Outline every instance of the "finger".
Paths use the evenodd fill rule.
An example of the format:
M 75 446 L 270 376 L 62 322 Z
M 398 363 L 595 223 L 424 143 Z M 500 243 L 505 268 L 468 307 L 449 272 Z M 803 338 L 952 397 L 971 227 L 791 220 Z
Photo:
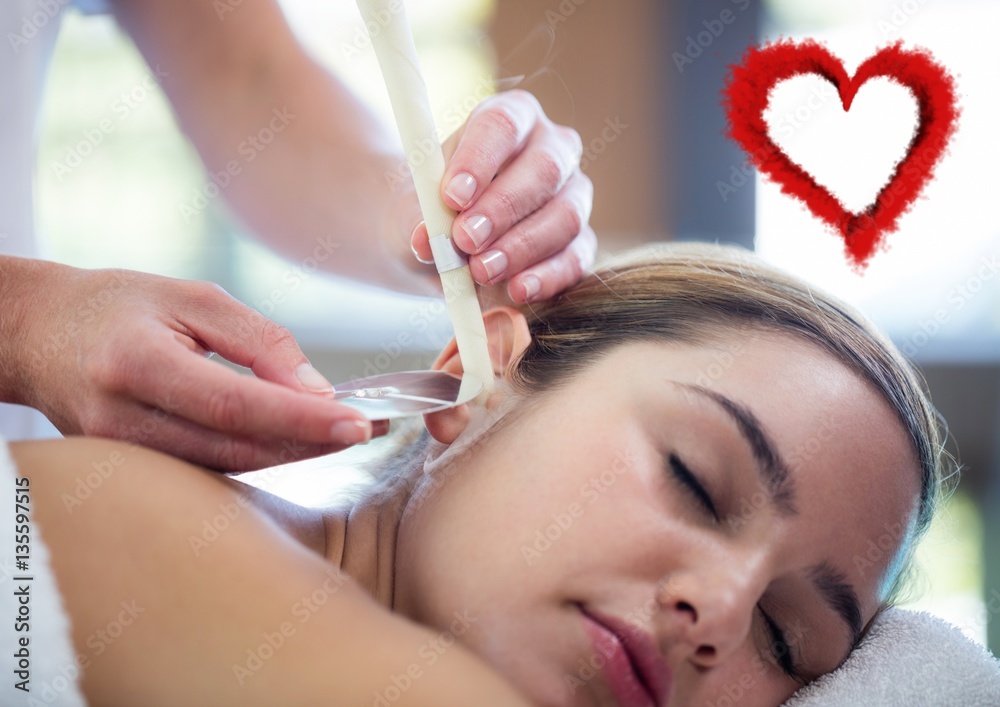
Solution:
M 257 377 L 298 391 L 328 394 L 333 393 L 333 386 L 311 365 L 291 334 L 287 329 L 233 298 L 221 288 L 211 283 L 190 283 L 189 294 L 193 305 L 186 310 L 182 324 L 190 330 L 189 334 L 204 346 L 228 360 L 251 369 Z
M 411 236 L 411 248 L 417 260 L 425 264 L 433 264 L 433 255 L 429 243 L 429 236 L 425 222 L 421 221 L 414 230 Z
M 597 237 L 588 225 L 563 251 L 523 271 L 509 281 L 507 287 L 508 296 L 516 303 L 536 302 L 549 299 L 577 282 L 591 270 L 596 256 L 597 246 Z
M 329 398 L 303 394 L 274 383 L 239 373 L 202 357 L 194 356 L 182 347 L 166 344 L 152 348 L 142 366 L 125 366 L 113 386 L 120 393 L 132 395 L 142 401 L 214 430 L 240 435 L 265 435 L 275 438 L 299 439 L 309 442 L 351 444 L 367 441 L 371 435 L 371 424 L 356 411 Z
M 534 131 L 523 151 L 514 158 L 468 209 L 456 218 L 452 231 L 456 244 L 468 254 L 480 253 L 510 229 L 554 198 L 578 170 L 582 146 L 579 136 L 574 130 L 553 125 L 547 122 Z M 558 244 L 557 251 L 566 245 L 564 241 Z
M 296 439 L 277 439 L 268 437 L 228 435 L 205 427 L 158 409 L 129 402 L 116 408 L 114 428 L 100 435 L 123 440 L 168 453 L 174 456 L 199 465 L 226 472 L 249 471 L 293 462 L 333 453 L 344 449 L 345 445 L 309 443 Z
M 518 224 L 494 242 L 489 249 L 471 258 L 469 262 L 474 279 L 481 284 L 492 284 L 511 277 L 559 252 L 568 246 L 589 221 L 593 190 L 590 179 L 577 171 L 559 194 L 535 213 Z
M 536 99 L 525 91 L 515 90 L 492 96 L 481 103 L 469 117 L 443 176 L 441 190 L 442 198 L 450 208 L 461 211 L 469 207 L 489 185 L 506 163 L 521 151 L 538 120 L 544 117 Z

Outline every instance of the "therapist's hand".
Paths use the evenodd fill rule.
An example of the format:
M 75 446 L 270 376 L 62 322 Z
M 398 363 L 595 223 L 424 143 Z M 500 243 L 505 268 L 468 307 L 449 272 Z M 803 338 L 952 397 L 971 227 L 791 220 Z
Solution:
M 463 126 L 443 144 L 448 163 L 442 182 L 442 197 L 447 205 L 460 212 L 455 221 L 452 234 L 455 244 L 469 255 L 473 279 L 485 286 L 508 280 L 508 297 L 519 303 L 548 299 L 578 281 L 592 266 L 596 253 L 596 237 L 589 224 L 593 198 L 592 182 L 579 169 L 583 146 L 576 130 L 550 122 L 533 95 L 517 89 L 488 98 L 475 109 Z M 414 232 L 410 241 L 416 256 L 425 261 L 432 260 L 426 228 L 421 224 Z
M 211 468 L 228 471 L 250 470 L 336 451 L 371 438 L 372 426 L 354 410 L 333 401 L 331 385 L 311 367 L 289 332 L 209 283 L 178 280 L 124 270 L 81 270 L 48 263 L 47 275 L 39 278 L 22 308 L 30 322 L 20 349 L 21 368 L 28 383 L 22 401 L 43 411 L 62 433 L 98 436 L 135 442 Z M 244 375 L 207 358 L 210 352 L 250 369 L 256 376 Z

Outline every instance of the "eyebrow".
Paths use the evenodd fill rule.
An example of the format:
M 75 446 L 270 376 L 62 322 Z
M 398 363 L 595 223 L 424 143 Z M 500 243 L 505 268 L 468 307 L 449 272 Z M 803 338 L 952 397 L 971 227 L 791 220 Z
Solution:
M 670 381 L 683 388 L 701 394 L 714 402 L 730 416 L 744 440 L 748 443 L 758 464 L 757 471 L 769 493 L 772 501 L 783 515 L 796 515 L 794 486 L 786 464 L 760 422 L 750 409 L 719 392 L 710 390 L 702 386 Z
M 837 570 L 826 561 L 809 568 L 808 574 L 810 581 L 827 603 L 847 625 L 850 633 L 851 641 L 850 646 L 853 651 L 861 639 L 862 627 L 860 605 L 854 588 L 848 583 L 845 575 Z

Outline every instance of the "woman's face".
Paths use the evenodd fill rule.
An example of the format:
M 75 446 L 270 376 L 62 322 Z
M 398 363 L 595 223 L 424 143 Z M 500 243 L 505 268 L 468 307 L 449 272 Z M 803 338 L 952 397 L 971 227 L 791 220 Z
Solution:
M 919 489 L 918 466 L 902 425 L 874 389 L 828 354 L 789 336 L 760 332 L 727 347 L 632 343 L 618 347 L 498 430 L 476 451 L 436 470 L 443 484 L 426 477 L 401 522 L 397 546 L 396 609 L 443 632 L 435 647 L 415 653 L 415 662 L 428 664 L 455 639 L 474 649 L 539 705 L 652 705 L 651 691 L 666 705 L 778 705 L 802 684 L 783 671 L 790 666 L 805 681 L 836 668 L 878 608 L 888 569 L 915 513 Z

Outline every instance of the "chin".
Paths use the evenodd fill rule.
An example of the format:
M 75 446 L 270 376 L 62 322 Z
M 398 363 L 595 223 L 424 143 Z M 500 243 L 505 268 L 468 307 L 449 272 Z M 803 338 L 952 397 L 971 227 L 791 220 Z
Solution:
M 518 631 L 518 622 L 507 616 L 493 615 L 493 621 L 486 621 L 463 639 L 466 646 L 497 671 L 536 707 L 598 707 L 593 696 L 594 683 L 602 679 L 598 671 L 580 675 L 580 658 L 587 649 L 583 641 L 584 635 L 576 636 L 563 620 L 551 623 L 544 621 L 530 622 L 530 636 Z

